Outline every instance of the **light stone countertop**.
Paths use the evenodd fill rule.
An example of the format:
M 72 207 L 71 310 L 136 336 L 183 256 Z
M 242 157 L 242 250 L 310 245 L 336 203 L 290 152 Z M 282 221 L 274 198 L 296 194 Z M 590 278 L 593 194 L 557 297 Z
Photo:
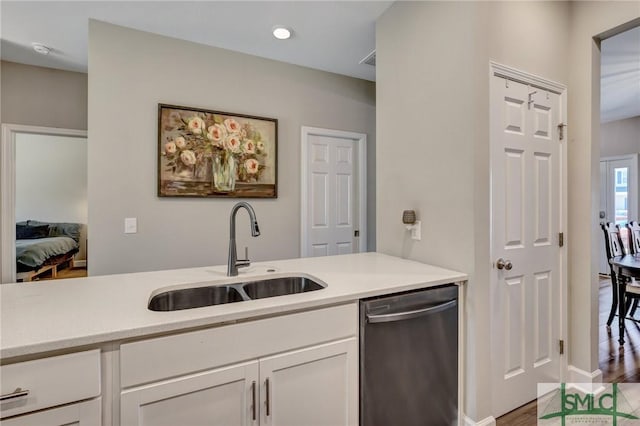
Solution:
M 231 322 L 344 303 L 362 298 L 451 283 L 459 283 L 468 279 L 466 274 L 378 253 L 364 253 L 350 255 L 295 259 L 253 263 L 249 268 L 242 268 L 238 277 L 226 277 L 226 265 L 207 267 L 123 274 L 59 280 L 0 285 L 0 358 L 4 359 L 104 343 L 148 335 Z M 170 312 L 153 312 L 146 308 L 151 295 L 163 287 L 176 286 L 190 287 L 194 284 L 222 284 L 295 273 L 310 275 L 327 284 L 327 288 L 311 292 Z

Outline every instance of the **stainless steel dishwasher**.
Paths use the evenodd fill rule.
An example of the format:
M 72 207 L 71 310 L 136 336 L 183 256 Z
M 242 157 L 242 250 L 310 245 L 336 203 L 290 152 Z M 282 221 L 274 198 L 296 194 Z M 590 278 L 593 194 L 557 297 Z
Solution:
M 444 426 L 457 424 L 458 418 L 458 287 L 454 284 L 424 290 L 361 300 L 360 306 L 360 426 L 388 426 L 392 425 L 413 426 Z

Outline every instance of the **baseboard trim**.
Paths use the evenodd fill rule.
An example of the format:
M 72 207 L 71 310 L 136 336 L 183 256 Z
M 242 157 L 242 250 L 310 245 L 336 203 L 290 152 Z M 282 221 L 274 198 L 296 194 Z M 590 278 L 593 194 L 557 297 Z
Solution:
M 603 376 L 602 371 L 598 369 L 592 372 L 588 372 L 584 370 L 578 368 L 572 365 L 568 365 L 568 372 L 567 383 L 602 383 Z
M 490 416 L 484 419 L 477 422 L 465 415 L 464 418 L 464 425 L 467 426 L 495 426 L 496 424 L 496 419 L 492 416 Z
M 75 267 L 86 267 L 87 261 L 85 260 L 74 260 L 74 262 L 73 262 Z

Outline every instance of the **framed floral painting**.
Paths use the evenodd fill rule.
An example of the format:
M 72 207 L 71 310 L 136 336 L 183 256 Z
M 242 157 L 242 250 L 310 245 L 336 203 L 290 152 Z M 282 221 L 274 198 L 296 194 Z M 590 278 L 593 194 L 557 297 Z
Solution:
M 252 116 L 171 105 L 158 104 L 158 197 L 215 197 L 238 198 L 277 198 L 277 119 Z

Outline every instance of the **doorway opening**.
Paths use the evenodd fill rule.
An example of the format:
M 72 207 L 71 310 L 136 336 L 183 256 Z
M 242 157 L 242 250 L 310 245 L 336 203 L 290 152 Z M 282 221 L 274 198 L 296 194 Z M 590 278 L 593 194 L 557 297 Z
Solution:
M 596 39 L 599 49 L 600 75 L 594 77 L 594 88 L 600 85 L 599 125 L 600 129 L 600 205 L 598 217 L 600 223 L 613 223 L 620 226 L 625 253 L 630 252 L 625 225 L 632 221 L 640 221 L 640 211 L 638 161 L 640 150 L 640 88 L 636 86 L 640 75 L 640 22 L 636 21 L 610 30 Z M 604 250 L 604 235 L 599 226 L 595 240 L 599 243 L 599 308 L 591 315 L 599 315 L 598 328 L 598 345 L 591 349 L 597 351 L 600 369 L 605 375 L 614 369 L 621 382 L 637 374 L 640 370 L 637 365 L 620 362 L 625 353 L 633 355 L 640 347 L 640 336 L 635 332 L 637 328 L 630 320 L 625 321 L 627 326 L 624 352 L 619 352 L 617 327 L 606 328 L 606 315 L 611 308 L 613 286 L 610 280 L 610 270 Z M 640 313 L 635 316 L 640 320 Z
M 2 235 L 0 247 L 1 261 L 1 283 L 86 276 L 87 232 L 87 132 L 79 130 L 3 124 L 1 176 L 2 216 L 1 223 Z

